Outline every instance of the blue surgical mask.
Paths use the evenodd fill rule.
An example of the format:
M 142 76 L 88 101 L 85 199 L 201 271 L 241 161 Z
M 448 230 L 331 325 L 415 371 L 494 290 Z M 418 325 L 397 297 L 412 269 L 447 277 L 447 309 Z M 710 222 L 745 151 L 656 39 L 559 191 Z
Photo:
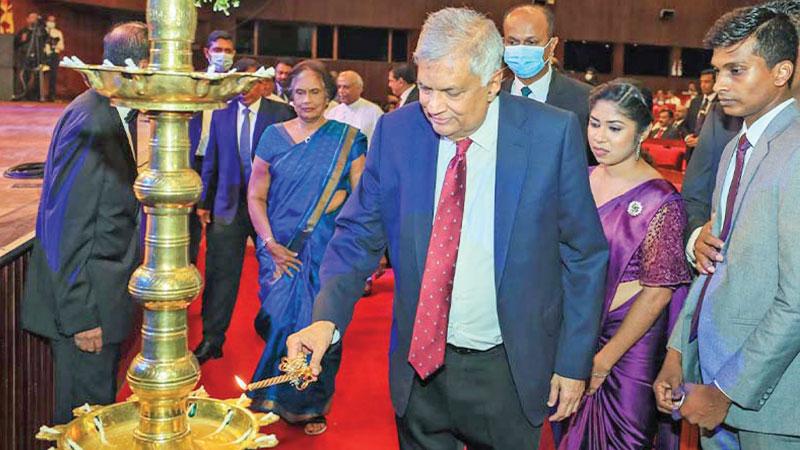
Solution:
M 520 79 L 528 79 L 534 77 L 544 68 L 547 63 L 544 58 L 545 50 L 550 43 L 550 41 L 544 46 L 522 45 L 517 45 L 505 46 L 504 59 L 510 70 Z
M 215 53 L 209 52 L 209 61 L 214 67 L 217 72 L 226 72 L 232 67 L 233 63 L 233 55 L 231 54 L 221 52 L 219 53 Z

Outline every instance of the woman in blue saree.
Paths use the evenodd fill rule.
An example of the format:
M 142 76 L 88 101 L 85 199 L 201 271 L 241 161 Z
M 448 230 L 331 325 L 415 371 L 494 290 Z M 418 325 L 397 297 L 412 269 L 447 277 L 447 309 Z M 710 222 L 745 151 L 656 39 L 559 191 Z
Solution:
M 673 186 L 640 157 L 641 142 L 651 121 L 652 95 L 633 80 L 616 80 L 594 89 L 590 97 L 591 107 L 588 129 L 589 143 L 599 165 L 590 172 L 590 184 L 609 246 L 609 261 L 600 337 L 587 393 L 569 424 L 559 446 L 560 450 L 609 450 L 661 448 L 677 448 L 678 436 L 668 419 L 657 412 L 652 386 L 664 356 L 667 336 L 683 303 L 691 276 L 684 256 L 683 243 L 686 216 L 681 198 Z
M 327 121 L 323 114 L 328 101 L 324 80 L 326 73 L 324 65 L 315 61 L 306 61 L 295 66 L 290 76 L 289 86 L 297 118 L 267 128 L 261 138 L 256 151 L 248 194 L 249 213 L 258 237 L 256 255 L 259 262 L 259 279 L 261 308 L 255 322 L 256 328 L 266 344 L 253 377 L 256 381 L 281 374 L 278 368 L 281 358 L 286 355 L 286 340 L 289 335 L 310 324 L 314 300 L 319 290 L 319 267 L 326 247 L 333 234 L 335 217 L 347 197 L 358 182 L 363 170 L 366 150 L 366 139 L 357 129 L 336 121 Z M 251 392 L 252 408 L 276 413 L 288 422 L 303 425 L 305 433 L 311 435 L 321 434 L 326 428 L 325 415 L 329 408 L 341 354 L 340 346 L 323 360 L 325 369 L 317 381 L 302 392 L 287 384 Z

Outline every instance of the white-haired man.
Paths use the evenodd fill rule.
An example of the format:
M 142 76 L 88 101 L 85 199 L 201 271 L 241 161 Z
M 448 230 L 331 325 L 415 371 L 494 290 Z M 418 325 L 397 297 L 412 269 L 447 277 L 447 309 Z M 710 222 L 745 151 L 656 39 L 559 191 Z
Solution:
M 462 441 L 468 448 L 535 449 L 548 406 L 559 405 L 550 420 L 562 420 L 576 411 L 591 369 L 597 339 L 608 250 L 586 177 L 574 176 L 586 168 L 583 137 L 575 114 L 500 92 L 503 42 L 493 22 L 468 8 L 446 8 L 430 15 L 423 26 L 415 53 L 421 106 L 401 108 L 379 120 L 362 179 L 341 212 L 321 267 L 321 290 L 315 304 L 312 324 L 287 339 L 289 357 L 311 351 L 311 369 L 318 373 L 323 354 L 345 331 L 364 282 L 388 246 L 396 277 L 390 359 L 390 387 L 402 449 L 453 449 Z
M 337 91 L 337 97 L 340 103 L 326 112 L 325 116 L 330 120 L 336 120 L 358 128 L 366 137 L 368 142 L 370 142 L 378 120 L 383 114 L 383 110 L 377 105 L 361 97 L 364 86 L 363 79 L 357 72 L 348 70 L 340 73 L 337 77 L 336 83 Z

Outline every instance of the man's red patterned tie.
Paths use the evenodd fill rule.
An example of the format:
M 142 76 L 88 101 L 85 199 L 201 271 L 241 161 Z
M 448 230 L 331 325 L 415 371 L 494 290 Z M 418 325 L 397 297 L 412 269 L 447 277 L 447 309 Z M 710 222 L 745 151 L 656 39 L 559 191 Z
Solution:
M 466 153 L 472 141 L 467 138 L 456 142 L 457 153 L 449 162 L 442 187 L 435 217 L 425 265 L 408 360 L 422 380 L 426 379 L 443 365 L 449 318 L 450 304 L 460 240 L 465 199 L 467 162 Z

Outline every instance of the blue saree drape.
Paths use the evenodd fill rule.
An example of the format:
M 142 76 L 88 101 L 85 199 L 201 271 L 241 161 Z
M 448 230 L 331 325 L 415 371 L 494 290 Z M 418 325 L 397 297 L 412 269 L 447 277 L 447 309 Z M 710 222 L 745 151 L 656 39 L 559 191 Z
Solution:
M 326 247 L 333 234 L 338 210 L 323 214 L 312 229 L 307 226 L 315 208 L 329 199 L 323 192 L 331 177 L 338 178 L 336 189 L 351 192 L 349 173 L 352 161 L 366 153 L 366 139 L 360 132 L 349 148 L 345 150 L 349 126 L 335 121 L 328 121 L 305 141 L 295 143 L 281 124 L 273 125 L 264 131 L 255 155 L 270 164 L 271 181 L 267 202 L 267 215 L 276 241 L 298 253 L 297 257 L 302 263 L 300 270 L 291 277 L 274 278 L 275 265 L 262 242 L 258 242 L 256 254 L 259 264 L 259 296 L 261 307 L 255 321 L 256 330 L 265 342 L 265 347 L 252 379 L 256 381 L 282 374 L 278 369 L 281 358 L 286 355 L 286 340 L 289 335 L 309 325 L 315 297 L 320 288 L 319 267 Z M 323 360 L 323 370 L 318 381 L 302 392 L 287 384 L 275 386 L 250 393 L 254 409 L 274 412 L 290 422 L 304 421 L 327 413 L 334 390 L 334 383 L 341 355 L 341 345 L 331 349 Z M 349 152 L 346 159 L 340 157 L 344 151 Z

